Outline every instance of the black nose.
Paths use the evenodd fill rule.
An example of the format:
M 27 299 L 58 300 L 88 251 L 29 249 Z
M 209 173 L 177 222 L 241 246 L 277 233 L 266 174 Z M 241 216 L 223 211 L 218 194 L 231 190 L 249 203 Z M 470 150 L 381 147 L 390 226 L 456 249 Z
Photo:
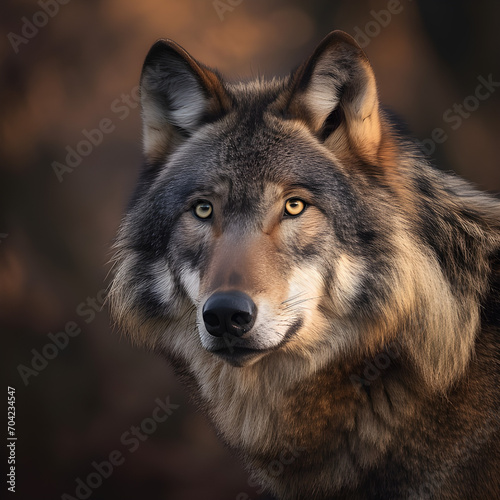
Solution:
M 203 319 L 207 330 L 212 336 L 219 337 L 228 334 L 239 337 L 250 330 L 253 326 L 255 322 L 257 311 L 256 305 L 247 294 L 239 291 L 231 291 L 229 292 L 216 292 L 207 300 L 203 307 Z

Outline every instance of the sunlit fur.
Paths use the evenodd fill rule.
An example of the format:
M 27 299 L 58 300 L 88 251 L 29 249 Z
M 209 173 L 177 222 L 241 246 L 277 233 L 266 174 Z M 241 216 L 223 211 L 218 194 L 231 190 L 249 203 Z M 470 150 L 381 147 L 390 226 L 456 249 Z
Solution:
M 146 165 L 118 235 L 110 300 L 114 319 L 133 341 L 166 355 L 227 444 L 240 453 L 257 478 L 280 499 L 499 498 L 499 445 L 500 202 L 456 177 L 431 168 L 413 140 L 399 136 L 379 107 L 374 74 L 364 53 L 346 33 L 333 32 L 303 65 L 285 79 L 229 84 L 170 41 L 156 43 L 144 63 L 142 93 Z M 213 292 L 237 289 L 250 295 L 258 308 L 257 321 L 244 340 L 262 352 L 242 363 L 229 363 L 209 351 L 214 340 L 207 331 L 200 311 Z M 284 216 L 285 201 L 293 197 L 303 200 L 307 208 L 295 218 Z M 213 205 L 212 217 L 205 222 L 193 215 L 192 207 L 202 198 Z M 292 450 L 294 458 L 276 475 L 268 468 L 285 450 Z M 372 367 L 390 346 L 399 354 L 374 373 Z

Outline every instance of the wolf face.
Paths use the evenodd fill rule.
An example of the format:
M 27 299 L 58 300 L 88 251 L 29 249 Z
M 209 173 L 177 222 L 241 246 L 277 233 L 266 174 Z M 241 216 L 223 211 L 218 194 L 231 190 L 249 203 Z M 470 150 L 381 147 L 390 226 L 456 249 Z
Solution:
M 425 387 L 432 394 L 444 392 L 466 372 L 481 325 L 481 313 L 491 282 L 492 259 L 499 247 L 499 203 L 473 190 L 464 182 L 432 170 L 411 142 L 397 135 L 379 107 L 374 75 L 365 55 L 350 36 L 336 31 L 326 37 L 309 59 L 286 79 L 232 84 L 198 62 L 172 41 L 157 41 L 146 58 L 141 79 L 145 167 L 118 235 L 115 274 L 110 295 L 113 315 L 134 340 L 166 354 L 190 381 L 227 442 L 254 457 L 269 456 L 283 438 L 310 450 L 307 468 L 314 462 L 313 452 L 324 440 L 324 430 L 316 443 L 309 422 L 314 420 L 318 429 L 330 429 L 332 421 L 343 422 L 331 430 L 337 463 L 326 471 L 325 492 L 351 484 L 387 450 L 395 436 L 385 425 L 401 428 L 401 418 L 416 407 L 401 396 L 400 381 L 409 379 L 413 391 Z M 388 345 L 394 343 L 402 354 L 403 372 L 390 370 L 385 377 L 384 404 L 361 400 L 349 384 L 349 374 Z M 294 412 L 293 395 L 307 380 L 320 396 L 350 402 L 344 420 L 329 413 L 330 403 L 316 402 L 317 413 L 300 421 Z M 318 389 L 321 380 L 334 381 L 341 396 Z M 282 491 L 290 491 L 290 483 L 282 483 Z M 405 400 L 405 409 L 392 403 Z
M 353 115 L 352 140 L 380 141 L 373 76 L 353 47 L 345 43 L 336 58 L 346 57 L 344 72 L 329 79 L 323 75 L 332 61 L 322 61 L 331 55 L 320 49 L 301 73 L 290 81 L 231 86 L 223 83 L 215 74 L 198 64 L 172 42 L 158 42 L 147 57 L 142 78 L 145 149 L 148 160 L 146 178 L 123 226 L 130 249 L 127 262 L 135 258 L 149 265 L 128 273 L 127 297 L 136 313 L 174 322 L 179 313 L 197 324 L 200 345 L 234 365 L 248 364 L 277 349 L 287 346 L 292 350 L 317 349 L 322 342 L 333 342 L 318 335 L 329 323 L 352 313 L 363 297 L 363 281 L 369 280 L 370 247 L 380 240 L 369 221 L 377 216 L 363 205 L 363 193 L 353 187 L 345 162 L 324 145 L 323 136 L 338 143 L 334 128 L 346 125 L 333 123 L 341 91 L 331 93 L 356 71 L 373 85 L 359 88 L 346 109 Z M 339 338 L 329 347 L 337 350 L 345 339 Z
M 364 54 L 346 34 L 336 32 L 325 39 L 308 61 L 286 80 L 231 85 L 193 59 L 172 41 L 158 42 L 147 56 L 141 80 L 146 168 L 119 237 L 119 266 L 112 293 L 118 318 L 137 339 L 191 360 L 193 351 L 201 348 L 235 366 L 249 365 L 279 350 L 314 359 L 314 365 L 326 363 L 345 350 L 371 352 L 388 342 L 406 319 L 416 290 L 422 267 L 437 275 L 433 288 L 457 310 L 445 283 L 440 283 L 438 265 L 415 245 L 412 251 L 397 205 L 408 201 L 385 187 L 395 149 L 379 109 L 374 76 Z M 444 320 L 474 322 L 478 313 L 470 312 L 466 319 L 458 314 Z M 390 314 L 381 311 L 398 296 Z M 380 318 L 384 321 L 384 333 L 368 332 L 380 327 Z M 389 168 L 372 165 L 384 161 Z

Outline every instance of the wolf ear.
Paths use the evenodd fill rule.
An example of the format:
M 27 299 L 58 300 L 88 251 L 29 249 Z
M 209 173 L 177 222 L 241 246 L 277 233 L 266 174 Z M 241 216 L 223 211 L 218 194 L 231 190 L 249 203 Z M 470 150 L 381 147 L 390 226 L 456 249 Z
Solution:
M 230 101 L 219 76 L 196 61 L 181 47 L 170 40 L 159 40 L 151 48 L 145 60 L 142 71 L 140 84 L 143 125 L 143 135 L 144 149 L 147 159 L 152 161 L 164 158 L 173 148 L 196 130 L 205 121 L 223 113 L 229 109 Z
M 366 161 L 372 161 L 376 158 L 381 140 L 381 123 L 375 77 L 366 55 L 351 36 L 341 31 L 334 31 L 325 37 L 313 54 L 292 76 L 291 83 L 292 87 L 288 108 L 289 113 L 305 121 L 314 134 L 323 140 L 326 146 L 340 156 L 349 155 L 354 151 Z

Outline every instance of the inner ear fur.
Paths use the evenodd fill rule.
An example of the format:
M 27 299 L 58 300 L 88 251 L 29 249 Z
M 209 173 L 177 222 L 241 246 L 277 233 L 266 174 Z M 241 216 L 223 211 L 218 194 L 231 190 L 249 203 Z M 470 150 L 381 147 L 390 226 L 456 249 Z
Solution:
M 143 124 L 143 135 L 144 151 L 148 160 L 153 161 L 163 158 L 206 121 L 215 116 L 219 116 L 228 111 L 230 106 L 230 101 L 221 78 L 217 73 L 196 61 L 188 52 L 175 42 L 167 39 L 157 41 L 148 52 L 142 69 L 140 86 Z
M 380 112 L 375 77 L 366 55 L 351 36 L 341 31 L 334 31 L 325 37 L 308 60 L 292 75 L 289 101 L 287 107 L 287 113 L 304 121 L 314 134 L 322 140 L 326 146 L 340 156 L 350 156 L 354 152 L 366 161 L 373 162 L 377 158 L 382 136 Z

